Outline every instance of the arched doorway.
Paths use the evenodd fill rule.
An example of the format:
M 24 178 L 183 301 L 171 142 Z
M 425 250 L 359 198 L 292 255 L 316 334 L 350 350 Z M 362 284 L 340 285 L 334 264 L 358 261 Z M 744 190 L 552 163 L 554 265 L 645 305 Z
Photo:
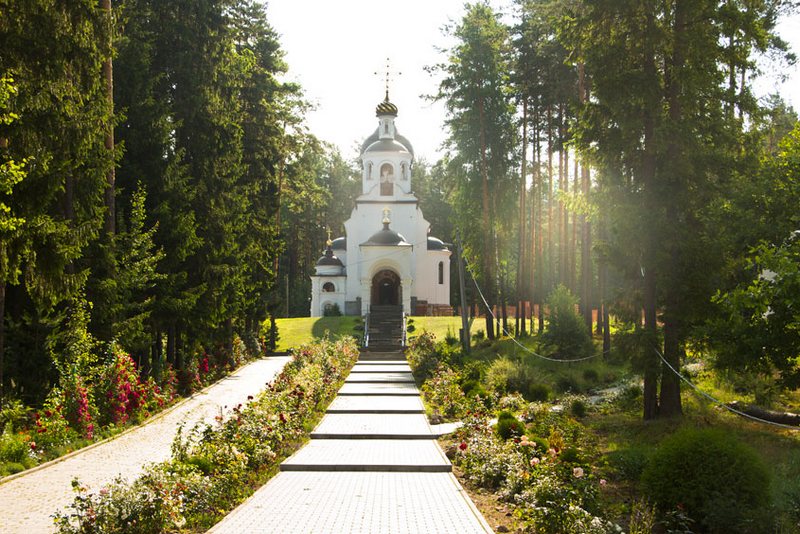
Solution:
M 391 270 L 385 269 L 376 273 L 372 280 L 371 297 L 371 304 L 376 305 L 401 305 L 401 283 L 399 275 Z

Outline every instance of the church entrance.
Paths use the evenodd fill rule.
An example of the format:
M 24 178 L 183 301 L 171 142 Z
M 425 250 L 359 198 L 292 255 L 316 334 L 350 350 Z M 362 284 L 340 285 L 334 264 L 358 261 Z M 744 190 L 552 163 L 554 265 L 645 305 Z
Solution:
M 371 299 L 371 304 L 376 305 L 401 305 L 401 283 L 400 278 L 394 271 L 388 270 L 381 270 L 372 278 Z

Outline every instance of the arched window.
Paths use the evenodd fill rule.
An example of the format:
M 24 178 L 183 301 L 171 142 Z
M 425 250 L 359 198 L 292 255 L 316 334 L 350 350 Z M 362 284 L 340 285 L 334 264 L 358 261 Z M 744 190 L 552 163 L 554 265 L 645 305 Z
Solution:
M 322 290 L 324 291 L 322 292 L 335 292 L 335 285 L 331 282 L 326 282 L 323 286 Z
M 373 163 L 371 162 L 369 162 L 367 166 L 367 179 L 370 180 L 372 179 L 373 171 Z
M 394 173 L 392 165 L 388 163 L 386 163 L 381 166 L 380 173 L 380 194 L 383 196 L 389 196 L 393 195 Z
M 438 283 L 440 284 L 444 284 L 444 265 L 442 261 L 440 261 L 438 265 Z

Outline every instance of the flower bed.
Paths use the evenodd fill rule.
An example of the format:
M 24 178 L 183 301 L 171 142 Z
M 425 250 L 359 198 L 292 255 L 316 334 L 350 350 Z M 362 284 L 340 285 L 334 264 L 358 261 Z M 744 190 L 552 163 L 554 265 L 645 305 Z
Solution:
M 127 427 L 137 424 L 175 403 L 180 397 L 179 390 L 188 395 L 222 378 L 245 362 L 263 352 L 263 347 L 254 342 L 249 349 L 238 336 L 234 336 L 231 352 L 219 347 L 210 353 L 198 347 L 188 359 L 186 367 L 180 374 L 169 364 L 161 371 L 157 380 L 152 375 L 143 379 L 133 357 L 117 349 L 107 357 L 88 354 L 85 362 L 78 362 L 60 367 L 60 383 L 50 391 L 41 409 L 35 410 L 25 407 L 18 401 L 9 402 L 0 415 L 0 477 L 19 472 L 114 435 Z
M 602 492 L 606 482 L 593 465 L 599 456 L 590 432 L 566 410 L 552 410 L 550 405 L 542 403 L 527 403 L 518 393 L 505 395 L 493 388 L 487 395 L 471 381 L 469 364 L 463 365 L 445 344 L 435 344 L 431 337 L 419 336 L 409 351 L 409 360 L 416 376 L 426 379 L 421 388 L 428 408 L 434 413 L 445 418 L 462 420 L 464 424 L 446 444 L 448 454 L 466 486 L 491 491 L 512 508 L 512 512 L 526 532 L 561 534 L 567 532 L 596 533 L 622 532 L 619 527 L 604 519 Z M 496 426 L 490 423 L 495 415 L 498 419 Z M 485 394 L 465 394 L 477 390 Z
M 176 437 L 171 460 L 148 467 L 143 475 L 131 483 L 119 479 L 95 492 L 74 481 L 76 496 L 69 511 L 56 513 L 56 523 L 61 533 L 125 532 L 130 533 L 146 533 L 206 530 L 274 474 L 279 462 L 300 446 L 340 387 L 358 356 L 356 344 L 351 340 L 333 342 L 327 340 L 297 349 L 282 372 L 265 391 L 245 407 L 238 406 L 227 420 L 221 418 L 213 425 L 202 425 Z

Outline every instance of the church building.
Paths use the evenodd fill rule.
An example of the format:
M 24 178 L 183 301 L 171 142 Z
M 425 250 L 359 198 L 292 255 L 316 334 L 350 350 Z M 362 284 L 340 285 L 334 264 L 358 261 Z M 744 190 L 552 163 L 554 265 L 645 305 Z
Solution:
M 350 218 L 345 223 L 345 236 L 328 241 L 324 255 L 318 260 L 312 280 L 311 317 L 318 317 L 337 309 L 345 315 L 365 315 L 373 305 L 402 305 L 404 313 L 414 315 L 444 314 L 450 311 L 450 251 L 440 239 L 430 236 L 430 224 L 424 218 L 412 189 L 411 171 L 414 159 L 413 147 L 407 139 L 398 133 L 395 122 L 399 109 L 390 102 L 387 90 L 386 99 L 375 108 L 379 126 L 361 145 L 362 193 L 356 199 Z

